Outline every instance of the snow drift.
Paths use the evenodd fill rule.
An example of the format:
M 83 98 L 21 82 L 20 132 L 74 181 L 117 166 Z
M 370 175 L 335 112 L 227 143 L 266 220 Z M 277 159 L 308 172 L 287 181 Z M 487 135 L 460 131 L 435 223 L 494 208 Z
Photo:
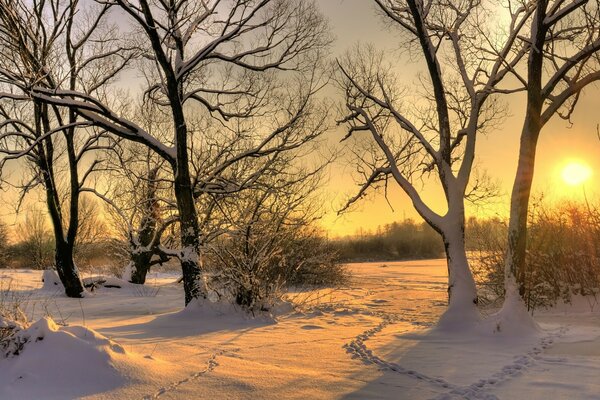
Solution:
M 151 361 L 125 351 L 123 347 L 93 330 L 80 326 L 63 327 L 56 324 L 51 318 L 44 317 L 25 329 L 20 330 L 14 334 L 11 351 L 6 358 L 0 360 L 0 398 L 39 399 L 61 399 L 78 397 L 111 390 L 124 384 L 131 376 L 130 372 L 143 367 L 140 363 L 151 363 Z

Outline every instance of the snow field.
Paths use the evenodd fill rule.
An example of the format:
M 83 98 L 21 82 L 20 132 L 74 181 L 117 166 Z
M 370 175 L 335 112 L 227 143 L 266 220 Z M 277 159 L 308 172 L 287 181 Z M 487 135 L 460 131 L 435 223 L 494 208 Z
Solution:
M 349 287 L 336 290 L 292 291 L 289 297 L 301 306 L 294 310 L 286 306 L 275 314 L 252 318 L 227 305 L 195 304 L 181 312 L 183 292 L 176 282 L 177 274 L 151 274 L 148 287 L 99 288 L 81 301 L 68 299 L 52 289 L 41 290 L 41 272 L 2 270 L 0 279 L 13 279 L 12 287 L 28 299 L 28 312 L 38 322 L 30 327 L 45 338 L 30 344 L 19 357 L 0 360 L 0 399 L 73 398 L 106 399 L 178 399 L 199 398 L 222 399 L 509 399 L 600 399 L 600 385 L 596 383 L 600 365 L 600 311 L 588 298 L 535 315 L 541 328 L 537 333 L 495 334 L 487 327 L 466 332 L 447 332 L 431 329 L 446 307 L 446 269 L 443 259 L 396 263 L 367 263 L 350 265 L 354 277 Z

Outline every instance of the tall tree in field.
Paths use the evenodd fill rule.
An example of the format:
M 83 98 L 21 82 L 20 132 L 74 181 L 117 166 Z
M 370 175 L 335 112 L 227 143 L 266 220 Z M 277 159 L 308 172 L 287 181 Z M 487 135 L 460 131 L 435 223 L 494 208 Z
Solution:
M 526 266 L 527 228 L 529 200 L 533 178 L 537 143 L 543 127 L 555 116 L 570 121 L 582 91 L 589 85 L 600 80 L 600 13 L 598 3 L 585 0 L 560 1 L 538 0 L 536 4 L 527 41 L 531 44 L 528 56 L 526 73 L 518 78 L 525 83 L 527 98 L 526 111 L 520 139 L 520 147 L 517 171 L 512 191 L 507 253 L 505 271 L 506 298 L 504 308 L 501 314 L 503 318 L 516 318 L 515 314 L 524 314 L 524 306 L 519 300 L 519 293 L 523 293 L 523 276 Z
M 494 95 L 519 90 L 501 86 L 508 76 L 514 76 L 514 69 L 527 53 L 528 44 L 519 39 L 519 35 L 531 15 L 532 7 L 526 3 L 510 8 L 504 25 L 493 31 L 494 21 L 487 19 L 484 5 L 481 1 L 419 0 L 374 0 L 387 23 L 401 31 L 405 46 L 424 63 L 426 75 L 421 78 L 424 94 L 418 97 L 413 89 L 402 91 L 392 67 L 385 64 L 383 55 L 370 48 L 355 51 L 339 62 L 341 72 L 340 83 L 344 93 L 348 115 L 341 121 L 350 125 L 346 139 L 365 131 L 366 135 L 354 139 L 367 141 L 368 151 L 356 150 L 364 180 L 358 194 L 349 201 L 349 205 L 361 198 L 369 188 L 388 184 L 390 179 L 397 183 L 426 222 L 441 235 L 445 246 L 449 278 L 448 286 L 449 308 L 440 321 L 440 326 L 462 325 L 479 320 L 476 286 L 466 257 L 464 232 L 465 222 L 465 201 L 475 157 L 477 135 L 501 119 L 502 110 Z M 443 191 L 447 208 L 444 213 L 436 213 L 419 194 L 419 178 L 432 173 Z
M 53 91 L 60 87 L 88 92 L 94 92 L 104 87 L 127 62 L 127 54 L 117 54 L 123 49 L 114 46 L 112 32 L 103 21 L 109 6 L 96 7 L 93 14 L 77 14 L 78 0 L 61 0 L 22 2 L 0 0 L 0 79 L 8 88 L 0 96 L 6 103 L 0 110 L 2 133 L 0 151 L 3 155 L 2 165 L 10 160 L 27 159 L 35 165 L 33 177 L 21 188 L 24 194 L 39 184 L 45 189 L 48 212 L 52 222 L 55 241 L 55 263 L 58 274 L 69 297 L 81 297 L 84 291 L 73 258 L 80 223 L 79 212 L 81 188 L 101 163 L 96 160 L 84 165 L 84 159 L 96 150 L 104 146 L 105 132 L 89 128 L 90 123 L 79 118 L 71 111 L 65 113 L 57 107 L 29 97 L 29 91 L 36 85 Z M 67 190 L 61 190 L 57 159 L 63 154 L 66 158 L 68 177 Z
M 145 98 L 163 107 L 171 117 L 171 134 L 168 143 L 162 142 L 135 123 L 118 115 L 101 98 L 70 90 L 53 90 L 43 87 L 34 88 L 32 95 L 44 102 L 67 107 L 88 121 L 119 136 L 148 146 L 168 162 L 173 172 L 174 188 L 179 218 L 181 249 L 175 254 L 181 261 L 186 304 L 203 295 L 200 285 L 201 265 L 199 255 L 203 240 L 194 199 L 193 177 L 190 171 L 190 145 L 192 138 L 188 121 L 190 113 L 207 112 L 221 122 L 225 131 L 243 120 L 260 118 L 261 124 L 255 122 L 247 133 L 262 132 L 261 138 L 255 140 L 253 150 L 236 155 L 228 163 L 244 157 L 258 157 L 288 146 L 280 139 L 289 131 L 296 131 L 316 115 L 313 96 L 321 85 L 317 67 L 330 40 L 325 21 L 312 1 L 290 0 L 238 0 L 227 2 L 216 0 L 173 0 L 149 1 L 105 0 L 105 4 L 114 5 L 128 15 L 136 28 L 134 37 L 146 63 L 144 70 L 148 83 Z M 265 127 L 272 129 L 265 133 Z

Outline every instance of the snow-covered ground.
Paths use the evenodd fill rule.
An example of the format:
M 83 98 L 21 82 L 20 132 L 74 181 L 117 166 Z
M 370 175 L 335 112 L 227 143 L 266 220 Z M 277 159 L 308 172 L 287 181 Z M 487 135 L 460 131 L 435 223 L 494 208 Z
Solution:
M 543 330 L 537 336 L 513 337 L 492 334 L 450 335 L 427 330 L 446 308 L 446 268 L 443 259 L 409 262 L 352 264 L 353 281 L 350 287 L 336 290 L 298 291 L 290 295 L 301 306 L 295 310 L 282 309 L 276 317 L 248 318 L 230 307 L 210 305 L 191 307 L 182 312 L 183 292 L 174 274 L 152 274 L 146 287 L 127 286 L 120 289 L 101 289 L 80 301 L 65 298 L 49 284 L 42 290 L 41 271 L 0 270 L 0 279 L 22 298 L 27 312 L 36 320 L 46 316 L 27 331 L 32 340 L 18 357 L 0 360 L 0 399 L 58 399 L 78 397 L 100 399 L 533 399 L 600 399 L 600 304 L 591 310 L 592 303 L 580 298 L 575 304 L 535 315 Z

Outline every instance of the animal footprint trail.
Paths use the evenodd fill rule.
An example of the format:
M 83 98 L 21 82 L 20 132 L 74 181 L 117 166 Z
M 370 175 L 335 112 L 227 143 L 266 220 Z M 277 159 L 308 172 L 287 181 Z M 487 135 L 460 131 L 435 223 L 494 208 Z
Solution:
M 199 371 L 195 372 L 183 379 L 172 383 L 170 385 L 162 387 L 155 392 L 154 394 L 150 395 L 143 396 L 142 400 L 150 400 L 157 399 L 166 393 L 175 391 L 182 385 L 187 383 L 204 375 L 211 372 L 219 365 L 216 359 L 220 355 L 224 354 L 224 351 L 219 351 L 212 354 L 206 363 L 206 367 Z
M 497 396 L 485 391 L 499 384 L 515 378 L 521 375 L 536 364 L 539 361 L 560 363 L 562 360 L 554 358 L 549 358 L 540 355 L 554 343 L 555 339 L 566 334 L 567 328 L 561 327 L 557 333 L 551 334 L 541 339 L 539 345 L 535 347 L 524 355 L 515 356 L 513 363 L 502 367 L 500 371 L 495 373 L 490 377 L 486 379 L 481 379 L 472 384 L 464 386 L 457 386 L 449 392 L 441 394 L 431 400 L 449 400 L 457 398 L 472 400 L 498 400 Z
M 375 364 L 382 370 L 387 370 L 415 378 L 441 388 L 448 389 L 458 387 L 440 378 L 431 377 L 417 371 L 405 368 L 398 364 L 386 361 L 373 353 L 373 351 L 366 346 L 365 342 L 375 335 L 381 332 L 384 328 L 393 323 L 399 321 L 410 322 L 392 315 L 387 314 L 380 314 L 382 321 L 376 326 L 364 332 L 349 343 L 343 346 L 348 353 L 352 354 L 352 358 L 360 359 L 367 364 Z
M 429 376 L 420 372 L 406 368 L 396 363 L 387 361 L 377 355 L 364 343 L 379 333 L 389 325 L 398 322 L 408 322 L 417 325 L 423 325 L 407 318 L 401 318 L 396 315 L 378 312 L 367 312 L 367 314 L 380 317 L 382 321 L 374 327 L 365 331 L 350 342 L 343 346 L 353 359 L 360 359 L 366 364 L 375 364 L 382 370 L 392 371 L 430 384 L 436 387 L 451 391 L 442 393 L 431 400 L 451 400 L 456 399 L 479 400 L 498 400 L 498 397 L 487 391 L 499 384 L 520 376 L 539 361 L 545 361 L 549 358 L 540 355 L 554 343 L 555 339 L 566 334 L 567 328 L 562 327 L 556 332 L 541 339 L 538 345 L 525 354 L 516 356 L 513 363 L 504 366 L 497 372 L 488 378 L 479 380 L 469 385 L 462 386 L 451 383 L 441 378 Z M 552 358 L 548 362 L 560 363 L 564 360 Z

